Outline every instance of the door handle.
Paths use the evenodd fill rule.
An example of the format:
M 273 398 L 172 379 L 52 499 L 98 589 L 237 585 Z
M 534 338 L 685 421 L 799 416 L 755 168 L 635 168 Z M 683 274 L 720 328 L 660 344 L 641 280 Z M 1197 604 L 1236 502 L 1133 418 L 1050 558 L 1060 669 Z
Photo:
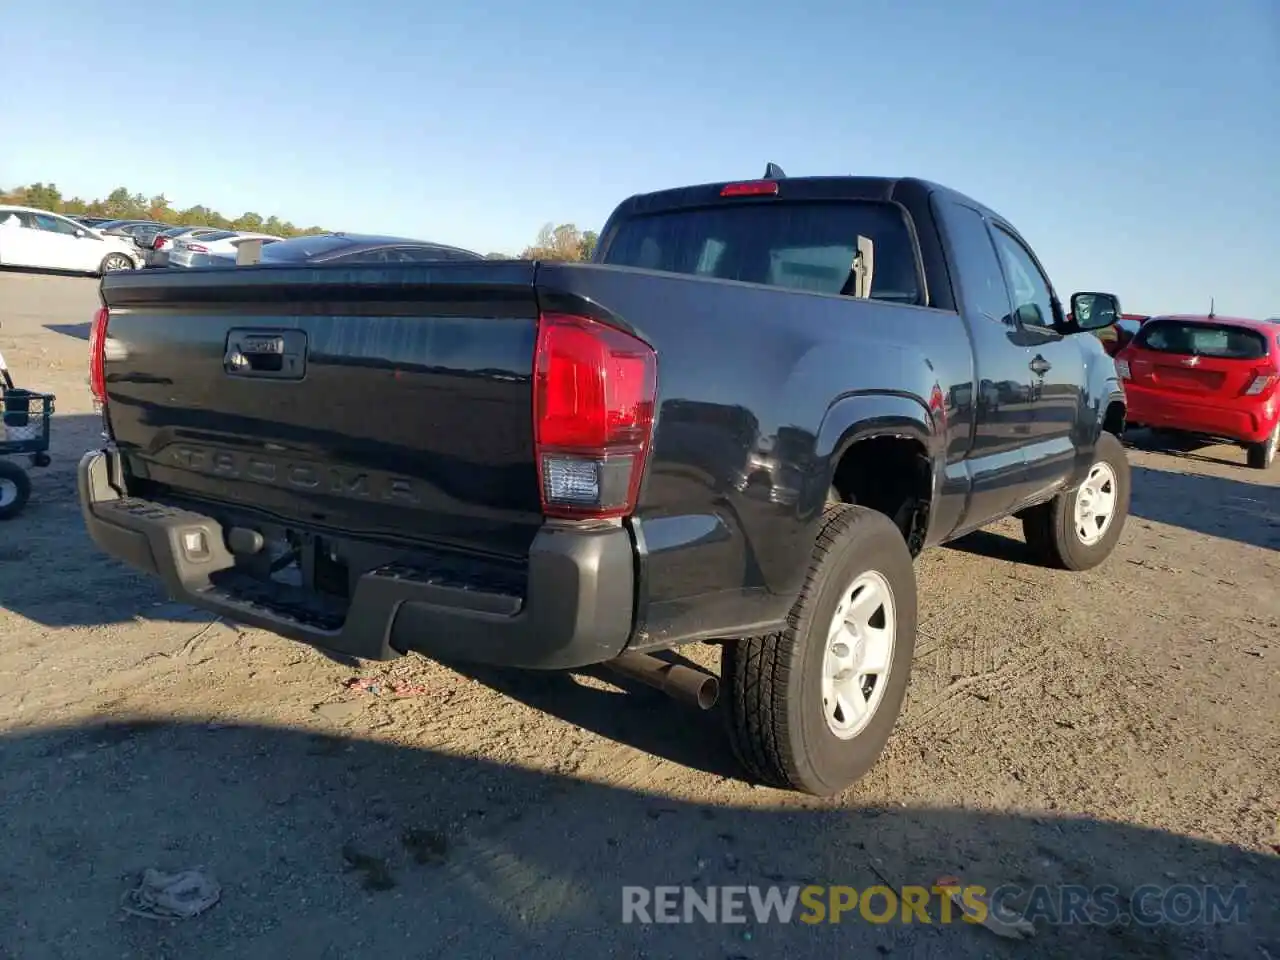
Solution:
M 1031 371 L 1040 377 L 1046 374 L 1051 368 L 1051 364 L 1041 356 L 1037 355 L 1029 364 Z
M 304 378 L 306 363 L 306 332 L 297 330 L 256 330 L 234 329 L 228 332 L 223 369 L 232 376 L 295 380 Z

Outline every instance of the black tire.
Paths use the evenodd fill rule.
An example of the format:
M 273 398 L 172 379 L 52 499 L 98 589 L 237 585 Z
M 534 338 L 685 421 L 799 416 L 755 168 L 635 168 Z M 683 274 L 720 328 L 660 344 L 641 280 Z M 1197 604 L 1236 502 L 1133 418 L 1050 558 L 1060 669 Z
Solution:
M 1104 462 L 1110 467 L 1114 478 L 1116 499 L 1109 523 L 1101 538 L 1093 543 L 1085 543 L 1076 531 L 1074 519 L 1076 503 L 1084 485 L 1062 493 L 1050 501 L 1027 510 L 1022 517 L 1024 536 L 1030 550 L 1044 566 L 1075 571 L 1088 570 L 1102 563 L 1112 552 L 1121 534 L 1129 512 L 1131 485 L 1130 468 L 1124 448 L 1117 437 L 1104 431 L 1098 439 L 1094 465 Z
M 0 459 L 0 520 L 8 520 L 20 513 L 28 502 L 31 490 L 29 477 L 22 468 L 6 460 Z
M 123 254 L 119 253 L 112 253 L 104 257 L 99 269 L 99 274 L 136 269 L 136 264 L 130 258 Z
M 1247 464 L 1249 468 L 1266 470 L 1272 466 L 1280 449 L 1280 423 L 1278 423 L 1267 441 L 1255 444 L 1250 444 L 1246 449 Z
M 868 508 L 847 504 L 828 505 L 804 586 L 788 617 L 788 627 L 780 633 L 731 641 L 723 646 L 721 678 L 725 688 L 724 705 L 730 741 L 737 756 L 753 779 L 768 785 L 826 797 L 842 792 L 868 772 L 882 754 L 900 711 L 910 672 L 917 628 L 917 593 L 912 559 L 901 533 L 889 518 Z M 829 627 L 847 588 L 866 572 L 877 572 L 889 586 L 897 629 L 882 696 L 865 726 L 849 739 L 842 739 L 829 729 L 822 702 L 822 679 Z

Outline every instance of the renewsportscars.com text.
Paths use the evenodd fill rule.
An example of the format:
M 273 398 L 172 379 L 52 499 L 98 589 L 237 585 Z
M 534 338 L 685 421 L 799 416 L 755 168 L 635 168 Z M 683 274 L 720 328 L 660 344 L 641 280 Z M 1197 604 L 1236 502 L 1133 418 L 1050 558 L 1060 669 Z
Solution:
M 859 889 L 849 886 L 756 886 L 658 887 L 626 886 L 622 888 L 622 923 L 793 923 L 819 924 L 858 921 L 876 924 L 901 923 L 983 923 L 989 915 L 1050 924 L 1110 925 L 1119 922 L 1184 925 L 1244 922 L 1246 889 L 1183 885 L 1139 887 L 1126 895 L 1114 886 L 1037 886 L 1027 889 L 1011 885 L 991 889 L 975 885 L 904 886 L 900 891 L 880 885 Z M 1009 906 L 1015 900 L 1026 905 L 1015 911 Z

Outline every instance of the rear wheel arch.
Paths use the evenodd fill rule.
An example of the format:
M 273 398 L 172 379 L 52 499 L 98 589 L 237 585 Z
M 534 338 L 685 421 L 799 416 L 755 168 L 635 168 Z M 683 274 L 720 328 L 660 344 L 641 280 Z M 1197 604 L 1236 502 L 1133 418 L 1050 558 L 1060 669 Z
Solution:
M 895 432 L 861 433 L 845 444 L 833 458 L 827 501 L 855 504 L 869 508 L 889 517 L 902 534 L 913 557 L 920 553 L 926 541 L 935 488 L 934 459 L 926 442 L 918 436 Z

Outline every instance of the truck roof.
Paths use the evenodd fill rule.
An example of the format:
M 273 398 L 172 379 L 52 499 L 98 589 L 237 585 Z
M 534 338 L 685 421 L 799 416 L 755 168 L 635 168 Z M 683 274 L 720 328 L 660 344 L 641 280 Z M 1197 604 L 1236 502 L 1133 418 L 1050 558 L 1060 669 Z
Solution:
M 918 191 L 927 194 L 942 193 L 957 201 L 998 219 L 1005 220 L 997 212 L 959 191 L 925 179 L 909 177 L 839 175 L 835 176 L 779 177 L 779 196 L 791 199 L 854 199 L 888 201 L 893 200 L 905 191 Z M 721 190 L 729 183 L 751 182 L 760 178 L 732 180 L 671 188 L 631 196 L 619 205 L 617 213 L 627 215 L 637 215 L 719 202 Z

